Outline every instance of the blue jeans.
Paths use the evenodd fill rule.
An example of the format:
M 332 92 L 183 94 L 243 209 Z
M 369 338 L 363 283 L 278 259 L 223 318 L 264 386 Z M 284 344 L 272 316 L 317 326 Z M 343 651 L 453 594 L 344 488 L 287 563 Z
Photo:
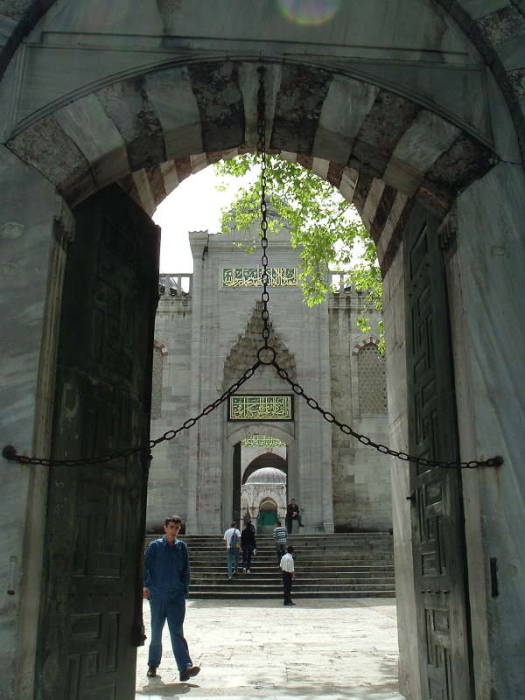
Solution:
M 183 624 L 185 616 L 185 597 L 181 595 L 165 600 L 154 597 L 149 598 L 151 614 L 151 640 L 149 650 L 148 667 L 158 668 L 162 655 L 162 631 L 167 619 L 170 633 L 173 652 L 180 673 L 193 664 L 189 655 L 188 646 L 183 634 Z
M 238 552 L 238 548 L 227 548 L 227 565 L 228 577 L 232 577 L 234 572 L 237 567 Z

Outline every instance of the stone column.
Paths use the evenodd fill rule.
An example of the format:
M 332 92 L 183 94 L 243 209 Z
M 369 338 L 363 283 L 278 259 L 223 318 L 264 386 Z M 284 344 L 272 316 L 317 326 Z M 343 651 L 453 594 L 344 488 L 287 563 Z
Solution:
M 191 384 L 190 415 L 193 416 L 199 413 L 201 409 L 201 345 L 202 335 L 201 331 L 202 319 L 203 289 L 203 279 L 205 272 L 205 262 L 208 236 L 207 232 L 191 232 L 191 246 L 194 264 L 192 296 L 192 325 L 191 348 Z M 199 461 L 199 432 L 202 427 L 198 424 L 190 431 L 189 444 L 188 475 L 187 486 L 188 491 L 187 502 L 187 530 L 188 534 L 200 533 L 197 509 L 197 492 Z
M 0 147 L 0 186 L 2 193 L 2 209 L 0 215 L 0 312 L 3 328 L 0 338 L 2 361 L 0 442 L 2 446 L 12 444 L 22 453 L 48 456 L 53 407 L 56 352 L 63 275 L 68 240 L 72 231 L 72 218 L 51 184 L 36 171 L 22 163 L 7 150 Z M 45 533 L 47 468 L 21 466 L 1 460 L 3 507 L 0 515 L 3 557 L 0 563 L 0 576 L 6 593 L 0 639 L 0 662 L 4 675 L 0 697 L 21 700 L 33 699 L 35 657 L 42 574 L 42 557 Z
M 502 163 L 468 188 L 457 200 L 457 241 L 449 240 L 449 289 L 461 459 L 477 459 L 498 454 L 504 457 L 503 467 L 463 471 L 463 488 L 476 698 L 517 698 L 525 684 L 525 667 L 523 663 L 523 625 L 516 622 L 525 616 L 525 548 L 523 544 L 523 508 L 525 489 L 525 471 L 523 467 L 523 429 L 525 409 L 525 277 L 523 266 L 525 251 L 523 224 L 525 220 L 525 176 L 522 167 Z
M 320 423 L 319 427 L 321 447 L 321 456 L 322 462 L 320 466 L 322 479 L 322 521 L 324 532 L 329 533 L 334 533 L 333 495 L 332 450 L 332 427 L 318 414 Z M 331 398 L 330 348 L 328 305 L 326 301 L 318 307 L 319 351 L 319 379 L 318 383 L 319 391 L 319 403 L 325 410 L 332 411 Z

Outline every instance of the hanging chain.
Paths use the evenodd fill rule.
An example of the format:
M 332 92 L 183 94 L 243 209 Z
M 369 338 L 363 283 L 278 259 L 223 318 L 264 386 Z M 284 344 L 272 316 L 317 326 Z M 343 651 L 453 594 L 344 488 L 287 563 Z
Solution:
M 261 247 L 262 285 L 261 301 L 262 339 L 263 343 L 257 352 L 257 361 L 215 401 L 205 407 L 197 416 L 187 419 L 180 427 L 166 431 L 162 436 L 149 442 L 148 446 L 128 448 L 98 457 L 83 459 L 63 459 L 57 460 L 19 455 L 14 447 L 9 445 L 3 448 L 3 458 L 23 464 L 51 466 L 76 466 L 105 463 L 118 459 L 141 453 L 146 455 L 159 444 L 173 439 L 180 433 L 191 428 L 203 417 L 215 410 L 239 389 L 257 370 L 262 365 L 272 365 L 281 379 L 287 382 L 294 393 L 304 399 L 309 408 L 318 412 L 326 422 L 339 428 L 343 433 L 356 439 L 365 446 L 370 447 L 383 454 L 392 456 L 402 461 L 409 462 L 427 467 L 452 468 L 457 469 L 500 466 L 503 462 L 502 457 L 498 456 L 485 460 L 474 460 L 466 462 L 452 462 L 433 460 L 393 449 L 357 432 L 350 426 L 341 422 L 329 411 L 322 408 L 316 399 L 307 395 L 301 385 L 291 379 L 287 371 L 278 364 L 276 351 L 270 344 L 270 329 L 268 304 L 270 299 L 268 288 L 270 280 L 268 270 L 268 216 L 266 196 L 267 182 L 266 125 L 265 74 L 265 67 L 259 67 L 259 85 L 257 101 L 257 152 L 261 167 L 260 180 Z
M 293 381 L 286 370 L 281 368 L 275 360 L 272 364 L 280 377 L 289 384 L 294 393 L 302 398 L 311 409 L 320 413 L 324 420 L 337 427 L 345 434 L 353 437 L 365 446 L 370 447 L 385 455 L 390 455 L 406 462 L 416 463 L 422 466 L 446 468 L 464 468 L 493 467 L 503 465 L 503 459 L 499 456 L 484 460 L 475 460 L 467 462 L 453 462 L 433 460 L 427 458 L 414 456 L 402 451 L 398 451 L 380 443 L 374 442 L 371 438 L 357 432 L 350 426 L 341 422 L 329 411 L 322 408 L 316 399 L 308 396 L 300 384 Z
M 277 361 L 277 352 L 269 343 L 270 336 L 268 302 L 270 297 L 268 290 L 269 279 L 268 270 L 268 240 L 267 235 L 268 229 L 266 196 L 267 184 L 266 123 L 265 79 L 265 67 L 258 67 L 259 81 L 257 112 L 257 131 L 258 135 L 257 150 L 259 157 L 261 170 L 260 179 L 261 246 L 262 252 L 261 258 L 262 274 L 261 279 L 263 288 L 261 297 L 263 309 L 261 314 L 262 322 L 262 336 L 263 344 L 256 355 L 262 364 L 273 366 L 280 377 L 290 385 L 295 394 L 302 397 L 310 408 L 319 412 L 325 421 L 336 426 L 345 434 L 352 436 L 362 444 L 375 449 L 381 453 L 395 457 L 403 461 L 410 462 L 429 467 L 456 468 L 470 468 L 499 466 L 504 462 L 500 456 L 481 461 L 459 462 L 446 462 L 419 457 L 400 451 L 395 450 L 373 440 L 367 436 L 358 433 L 350 426 L 341 422 L 330 412 L 322 408 L 316 399 L 308 396 L 301 385 L 292 380 L 285 369 L 281 368 Z
M 267 182 L 266 124 L 265 75 L 265 68 L 261 66 L 258 70 L 259 78 L 259 85 L 257 99 L 257 152 L 260 164 L 260 227 L 261 231 L 260 238 L 262 252 L 261 257 L 262 272 L 261 276 L 262 288 L 261 298 L 262 306 L 261 316 L 262 322 L 262 336 L 263 344 L 256 355 L 262 364 L 270 364 L 276 357 L 275 351 L 269 344 L 270 332 L 268 303 L 270 298 L 268 290 L 269 280 L 267 248 L 268 248 L 268 211 L 266 198 Z
M 21 464 L 49 466 L 77 466 L 101 464 L 138 454 L 149 455 L 150 451 L 161 443 L 173 440 L 179 433 L 190 429 L 202 418 L 215 410 L 231 396 L 250 378 L 254 375 L 261 363 L 257 360 L 253 365 L 244 372 L 242 376 L 227 389 L 215 401 L 203 408 L 197 416 L 188 419 L 178 428 L 168 430 L 160 437 L 150 441 L 147 446 L 131 447 L 96 457 L 71 459 L 56 459 L 31 457 L 18 454 L 13 446 L 8 445 L 3 448 L 2 456 L 8 460 L 17 462 Z

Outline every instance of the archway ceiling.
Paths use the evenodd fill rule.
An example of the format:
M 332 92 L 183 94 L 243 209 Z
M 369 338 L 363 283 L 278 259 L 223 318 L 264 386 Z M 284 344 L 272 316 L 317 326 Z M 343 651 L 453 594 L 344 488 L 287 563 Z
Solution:
M 138 3 L 124 0 L 102 3 L 92 0 L 4 0 L 0 5 L 0 76 L 5 71 L 23 41 L 23 57 L 17 56 L 25 71 L 42 63 L 43 75 L 33 74 L 28 85 L 30 96 L 37 98 L 44 82 L 48 97 L 54 89 L 68 91 L 68 69 L 74 72 L 82 61 L 82 75 L 93 83 L 97 76 L 89 74 L 88 55 L 97 66 L 111 65 L 110 72 L 130 70 L 139 55 L 142 65 L 174 59 L 174 53 L 218 54 L 234 56 L 240 52 L 235 40 L 246 46 L 261 40 L 265 45 L 246 49 L 258 56 L 267 55 L 279 60 L 298 54 L 316 57 L 322 50 L 324 57 L 355 59 L 363 66 L 368 58 L 365 72 L 374 75 L 374 60 L 383 79 L 398 82 L 413 72 L 414 64 L 422 61 L 427 69 L 424 80 L 415 79 L 423 91 L 443 65 L 485 63 L 503 92 L 518 131 L 523 136 L 523 113 L 525 106 L 525 0 L 393 0 L 387 4 L 382 0 L 370 0 L 366 3 L 345 1 L 336 21 L 321 27 L 307 28 L 289 24 L 279 13 L 273 0 L 251 3 L 244 0 L 216 0 L 212 14 L 206 5 L 190 1 Z M 444 90 L 452 100 L 455 93 L 471 107 L 474 115 L 480 111 L 471 91 L 465 100 L 466 83 L 454 83 L 456 73 L 449 71 Z M 60 66 L 60 80 L 49 79 L 54 67 Z M 16 112 L 23 117 L 26 100 L 22 99 Z M 80 59 L 75 50 L 85 53 Z M 388 62 L 377 60 L 387 56 Z M 18 64 L 13 72 L 21 72 Z
M 73 205 L 100 188 L 118 179 L 149 213 L 182 179 L 212 162 L 256 147 L 256 63 L 227 61 L 160 69 L 108 85 L 57 110 L 53 115 L 37 120 L 8 140 L 7 147 L 20 158 L 40 170 Z M 487 171 L 496 160 L 490 149 L 478 140 L 427 109 L 385 89 L 313 67 L 294 65 L 269 65 L 268 70 L 267 128 L 269 148 L 312 169 L 340 189 L 343 195 L 354 202 L 377 242 L 381 261 L 390 259 L 407 208 L 414 196 L 441 215 L 447 211 L 456 193 Z

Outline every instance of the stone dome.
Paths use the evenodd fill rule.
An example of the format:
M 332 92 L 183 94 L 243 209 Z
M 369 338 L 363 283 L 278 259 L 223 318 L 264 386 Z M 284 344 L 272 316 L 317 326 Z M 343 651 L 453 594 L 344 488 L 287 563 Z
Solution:
M 271 467 L 264 467 L 253 472 L 246 480 L 245 484 L 282 484 L 286 482 L 286 475 L 282 470 Z

